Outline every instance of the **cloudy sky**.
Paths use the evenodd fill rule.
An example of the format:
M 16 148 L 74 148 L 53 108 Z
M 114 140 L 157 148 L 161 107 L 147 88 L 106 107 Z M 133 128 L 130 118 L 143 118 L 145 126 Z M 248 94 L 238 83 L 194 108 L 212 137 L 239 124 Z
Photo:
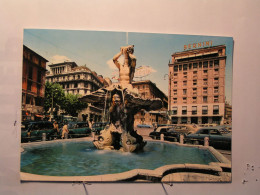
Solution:
M 168 64 L 172 54 L 184 50 L 184 45 L 212 40 L 212 46 L 226 44 L 226 50 L 227 59 L 226 68 L 226 100 L 231 103 L 232 71 L 233 38 L 229 37 L 207 36 L 183 35 L 162 34 L 148 33 L 138 33 L 90 31 L 66 30 L 28 29 L 24 29 L 24 44 L 48 60 L 48 64 L 69 61 L 73 61 L 80 65 L 85 65 L 98 74 L 111 78 L 117 74 L 115 66 L 112 61 L 113 56 L 119 52 L 121 46 L 134 45 L 135 51 L 134 55 L 137 57 L 137 67 L 136 76 L 140 77 L 134 79 L 136 80 L 141 80 L 138 68 L 142 66 L 148 68 L 149 75 L 143 78 L 143 80 L 148 79 L 155 83 L 167 96 L 168 94 L 168 77 L 164 75 L 168 74 Z

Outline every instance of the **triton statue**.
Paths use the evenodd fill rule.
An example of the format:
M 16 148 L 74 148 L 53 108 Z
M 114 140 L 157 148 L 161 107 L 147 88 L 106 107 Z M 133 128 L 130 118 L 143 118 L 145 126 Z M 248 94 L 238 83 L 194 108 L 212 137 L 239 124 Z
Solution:
M 96 141 L 93 141 L 93 143 L 98 149 L 117 150 L 121 150 L 127 152 L 134 152 L 142 150 L 146 143 L 143 139 L 143 137 L 137 134 L 137 133 L 134 129 L 134 115 L 142 109 L 148 110 L 154 110 L 162 108 L 162 101 L 159 99 L 145 99 L 141 98 L 138 94 L 138 90 L 133 88 L 131 83 L 133 81 L 136 64 L 136 57 L 133 55 L 134 51 L 134 45 L 123 47 L 120 48 L 120 52 L 114 56 L 113 60 L 115 64 L 119 70 L 119 84 L 112 84 L 106 88 L 102 88 L 90 94 L 83 97 L 82 100 L 91 103 L 103 103 L 106 110 L 106 105 L 111 105 L 108 107 L 108 111 L 109 125 L 103 130 L 102 130 L 100 135 Z M 124 62 L 125 63 L 121 64 L 117 61 L 122 54 L 124 57 Z

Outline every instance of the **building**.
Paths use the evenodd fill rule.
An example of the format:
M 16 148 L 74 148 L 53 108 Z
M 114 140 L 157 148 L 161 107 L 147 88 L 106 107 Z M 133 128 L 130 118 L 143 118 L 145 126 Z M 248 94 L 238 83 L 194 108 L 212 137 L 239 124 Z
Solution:
M 232 105 L 231 105 L 226 102 L 225 105 L 225 119 L 224 123 L 227 124 L 232 124 Z
M 155 123 L 159 124 L 163 124 L 167 123 L 167 117 L 166 113 L 168 105 L 168 99 L 166 95 L 159 89 L 157 88 L 156 84 L 155 84 L 149 80 L 145 80 L 143 81 L 136 81 L 132 82 L 133 87 L 138 89 L 139 94 L 142 98 L 146 99 L 159 98 L 163 101 L 163 108 L 157 111 L 149 111 L 149 112 L 142 110 L 144 111 L 138 112 L 135 116 L 135 121 L 134 125 L 143 124 L 147 124 L 152 125 Z
M 27 46 L 23 45 L 23 57 L 22 90 L 22 121 L 27 120 L 40 120 L 43 118 L 44 110 L 43 106 L 44 102 L 45 82 L 46 63 L 49 61 L 47 60 L 29 48 Z
M 47 81 L 52 82 L 59 83 L 63 88 L 66 94 L 67 93 L 73 94 L 77 95 L 84 96 L 93 92 L 106 85 L 106 81 L 102 76 L 98 76 L 96 72 L 92 71 L 85 66 L 79 66 L 74 62 L 62 62 L 64 63 L 53 64 L 49 64 L 50 72 L 47 72 L 46 79 Z M 78 119 L 84 121 L 86 120 L 101 121 L 102 109 L 89 104 L 87 108 L 78 114 Z
M 197 49 L 193 49 L 172 54 L 172 60 L 169 64 L 169 107 L 171 122 L 174 123 L 192 123 L 199 124 L 212 123 L 223 124 L 225 108 L 225 75 L 226 57 L 225 53 L 226 49 L 225 45 L 218 45 L 220 46 L 215 46 Z

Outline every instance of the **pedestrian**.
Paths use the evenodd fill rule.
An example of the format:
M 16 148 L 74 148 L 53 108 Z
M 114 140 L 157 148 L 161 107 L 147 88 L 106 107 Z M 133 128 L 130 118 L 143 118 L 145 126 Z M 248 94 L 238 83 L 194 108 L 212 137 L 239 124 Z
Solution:
M 57 122 L 58 121 L 54 121 L 53 125 L 54 135 L 55 136 L 54 139 L 57 139 L 57 137 L 59 133 L 59 126 Z
M 89 128 L 90 128 L 93 140 L 94 142 L 95 140 L 95 133 L 92 129 L 93 123 L 92 118 L 89 122 Z
M 65 123 L 62 130 L 62 139 L 65 139 L 63 138 L 67 139 L 68 138 L 68 134 L 69 132 L 67 122 L 65 122 Z

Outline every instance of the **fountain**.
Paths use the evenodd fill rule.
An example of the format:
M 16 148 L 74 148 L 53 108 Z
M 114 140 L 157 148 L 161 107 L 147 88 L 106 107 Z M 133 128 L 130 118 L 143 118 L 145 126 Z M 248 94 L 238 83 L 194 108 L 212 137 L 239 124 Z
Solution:
M 103 150 L 121 150 L 125 152 L 136 152 L 142 150 L 146 143 L 143 139 L 143 137 L 137 133 L 134 129 L 134 115 L 142 109 L 147 111 L 160 109 L 162 106 L 162 102 L 159 98 L 153 99 L 144 99 L 139 96 L 138 90 L 133 88 L 132 83 L 134 76 L 135 69 L 136 65 L 136 57 L 133 55 L 134 51 L 134 44 L 129 46 L 121 47 L 119 53 L 114 56 L 113 61 L 119 70 L 119 83 L 115 84 L 112 84 L 106 88 L 102 88 L 88 95 L 83 97 L 82 100 L 91 103 L 104 103 L 105 108 L 110 102 L 109 113 L 109 126 L 103 130 L 97 140 L 93 142 L 96 148 Z M 122 64 L 118 61 L 119 57 L 123 55 L 124 57 L 124 63 Z

